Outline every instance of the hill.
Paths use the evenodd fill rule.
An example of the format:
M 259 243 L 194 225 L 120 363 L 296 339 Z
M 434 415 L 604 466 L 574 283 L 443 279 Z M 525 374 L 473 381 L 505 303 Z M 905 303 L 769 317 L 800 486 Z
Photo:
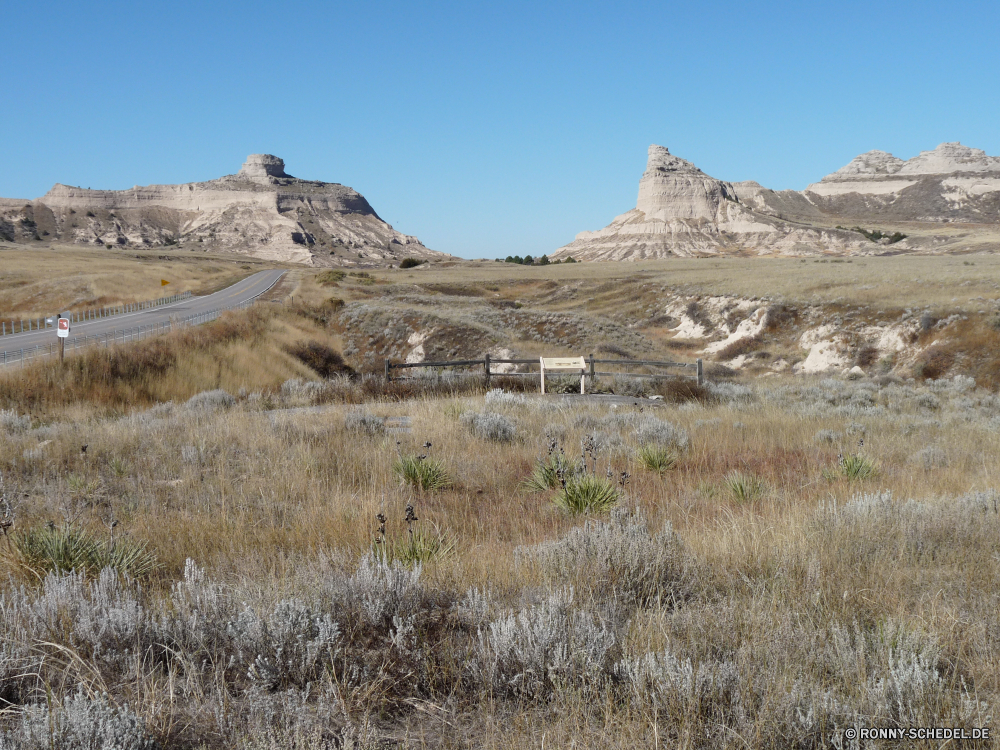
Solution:
M 177 185 L 136 186 L 129 190 L 93 190 L 58 184 L 37 200 L 0 199 L 0 240 L 18 243 L 49 242 L 143 248 L 180 245 L 195 249 L 235 251 L 268 260 L 319 265 L 394 265 L 405 256 L 426 259 L 450 257 L 428 249 L 415 237 L 399 232 L 380 218 L 365 198 L 352 188 L 340 184 L 298 179 L 285 173 L 283 160 L 269 154 L 250 155 L 239 173 L 210 181 Z
M 906 161 L 880 151 L 872 151 L 855 158 L 848 165 L 801 191 L 772 191 L 752 181 L 727 182 L 710 177 L 693 164 L 670 154 L 666 147 L 650 145 L 646 172 L 641 176 L 636 207 L 617 217 L 603 230 L 580 232 L 574 241 L 551 255 L 556 260 L 570 255 L 579 260 L 638 260 L 672 256 L 711 255 L 803 255 L 826 254 L 866 255 L 905 252 L 956 252 L 1000 249 L 1000 159 L 957 143 L 946 143 Z

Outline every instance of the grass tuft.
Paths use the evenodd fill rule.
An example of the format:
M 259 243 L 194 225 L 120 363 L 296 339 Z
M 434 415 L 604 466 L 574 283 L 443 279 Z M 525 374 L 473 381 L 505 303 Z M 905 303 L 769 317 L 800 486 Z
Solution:
M 605 478 L 590 474 L 567 481 L 566 486 L 560 489 L 553 501 L 556 506 L 574 515 L 589 513 L 602 513 L 607 512 L 616 505 L 622 495 L 614 484 Z
M 521 483 L 526 490 L 533 492 L 542 492 L 562 486 L 563 481 L 569 482 L 575 478 L 579 471 L 577 467 L 569 461 L 561 454 L 554 454 L 538 459 L 531 475 Z
M 878 474 L 878 467 L 874 460 L 859 454 L 851 454 L 842 457 L 840 463 L 840 470 L 843 475 L 851 480 L 862 480 L 874 477 Z
M 396 460 L 393 465 L 393 473 L 400 477 L 403 483 L 422 491 L 431 491 L 448 488 L 452 483 L 449 474 L 441 461 L 431 458 L 422 458 L 418 456 L 406 455 Z
M 767 486 L 763 479 L 753 474 L 739 471 L 732 471 L 723 478 L 724 485 L 734 500 L 742 504 L 753 502 L 758 499 L 765 493 Z
M 638 460 L 646 470 L 662 474 L 675 468 L 678 462 L 678 457 L 676 453 L 667 447 L 659 445 L 647 445 L 640 446 L 637 455 Z
M 373 553 L 380 562 L 389 565 L 396 562 L 409 566 L 425 563 L 450 556 L 455 548 L 454 542 L 447 538 L 435 527 L 432 531 L 422 528 L 414 529 L 400 538 L 389 540 L 380 540 L 373 546 Z
M 146 578 L 159 567 L 155 556 L 148 551 L 144 542 L 122 540 L 112 543 L 96 537 L 85 530 L 68 524 L 61 526 L 43 526 L 12 534 L 9 555 L 14 566 L 27 570 L 40 578 L 51 572 L 83 571 L 94 576 L 105 568 L 112 568 L 121 574 L 137 580 Z

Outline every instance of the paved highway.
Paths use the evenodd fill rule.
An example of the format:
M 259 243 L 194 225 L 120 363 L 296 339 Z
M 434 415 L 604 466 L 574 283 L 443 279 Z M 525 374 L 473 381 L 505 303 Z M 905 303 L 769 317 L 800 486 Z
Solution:
M 185 318 L 214 310 L 233 306 L 263 294 L 275 284 L 285 272 L 278 269 L 259 272 L 227 288 L 210 295 L 190 298 L 171 304 L 116 316 L 73 324 L 69 337 L 100 335 L 118 330 L 164 323 L 172 319 Z M 25 333 L 0 336 L 0 351 L 15 352 L 41 345 L 47 346 L 57 341 L 56 328 L 50 328 Z

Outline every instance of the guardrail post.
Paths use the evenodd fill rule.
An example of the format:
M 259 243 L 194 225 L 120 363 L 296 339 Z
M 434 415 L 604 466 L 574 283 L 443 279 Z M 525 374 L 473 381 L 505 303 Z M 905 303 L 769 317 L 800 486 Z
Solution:
M 592 352 L 589 356 L 589 368 L 591 391 L 595 388 L 596 381 L 595 364 L 594 354 Z
M 699 386 L 705 385 L 704 384 L 703 362 L 700 358 L 696 360 L 697 376 L 697 382 Z
M 385 378 L 386 382 L 391 381 L 391 376 L 390 372 L 391 368 L 391 364 L 389 359 L 385 359 Z
M 484 359 L 484 363 L 485 385 L 488 390 L 490 386 L 491 375 L 490 358 L 490 354 L 487 352 Z

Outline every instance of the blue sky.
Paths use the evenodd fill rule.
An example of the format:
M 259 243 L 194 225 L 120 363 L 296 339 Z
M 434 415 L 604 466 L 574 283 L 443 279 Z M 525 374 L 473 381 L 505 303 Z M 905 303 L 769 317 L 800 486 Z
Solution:
M 467 258 L 550 253 L 583 229 L 597 229 L 633 206 L 649 143 L 660 143 L 719 179 L 754 179 L 768 187 L 800 189 L 871 148 L 906 158 L 954 139 L 1000 155 L 1000 44 L 1000 4 L 993 2 L 549 3 L 255 2 L 44 2 L 7 4 L 0 62 L 5 82 L 0 125 L 0 196 L 38 198 L 56 182 L 104 189 L 203 180 L 235 172 L 249 152 L 281 155 L 291 175 L 347 184 L 364 194 L 383 218 L 431 247 Z

